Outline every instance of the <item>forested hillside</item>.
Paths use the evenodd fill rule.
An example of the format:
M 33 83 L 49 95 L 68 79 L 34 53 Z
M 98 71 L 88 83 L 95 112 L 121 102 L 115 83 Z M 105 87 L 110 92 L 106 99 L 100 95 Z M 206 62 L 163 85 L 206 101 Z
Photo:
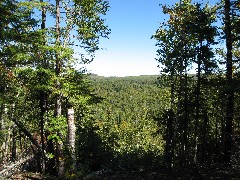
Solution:
M 80 151 L 82 155 L 80 158 L 88 168 L 94 171 L 98 169 L 107 169 L 113 171 L 122 171 L 126 173 L 143 171 L 147 173 L 152 172 L 160 172 L 153 177 L 163 178 L 186 177 L 197 178 L 201 176 L 206 178 L 229 177 L 237 177 L 239 165 L 238 156 L 239 156 L 238 133 L 239 124 L 237 120 L 234 122 L 235 126 L 234 136 L 235 144 L 232 151 L 231 160 L 232 169 L 226 168 L 224 157 L 224 146 L 223 142 L 224 124 L 224 96 L 221 91 L 224 85 L 218 86 L 218 83 L 223 79 L 217 74 L 213 74 L 208 78 L 204 79 L 202 86 L 204 94 L 201 98 L 201 107 L 199 120 L 196 124 L 196 106 L 198 106 L 198 102 L 196 102 L 196 85 L 198 81 L 197 76 L 188 74 L 187 78 L 189 83 L 188 94 L 183 107 L 176 99 L 172 102 L 171 83 L 168 76 L 148 76 L 112 77 L 90 76 L 91 85 L 94 89 L 93 93 L 100 98 L 98 103 L 90 108 L 92 121 L 81 122 L 80 136 L 86 138 L 86 141 L 81 139 Z M 188 115 L 188 122 L 184 121 L 181 116 L 176 116 L 175 112 L 179 108 L 183 108 L 182 113 L 187 109 Z M 144 177 L 147 179 L 151 177 L 151 173 L 146 177 L 141 174 L 135 174 L 136 178 Z M 176 106 L 170 105 L 176 102 Z M 170 173 L 170 169 L 175 170 Z
M 170 6 L 162 5 L 158 8 L 168 17 L 161 22 L 151 38 L 156 44 L 156 59 L 159 64 L 159 76 L 104 77 L 88 74 L 85 65 L 94 61 L 97 51 L 101 49 L 99 42 L 104 38 L 108 38 L 111 31 L 104 18 L 110 7 L 109 0 L 0 0 L 0 179 L 147 179 L 212 179 L 216 178 L 229 179 L 240 179 L 240 167 L 240 73 L 239 69 L 240 49 L 240 4 L 239 0 L 225 0 L 216 2 L 211 6 L 207 3 L 188 0 L 181 0 Z M 149 59 L 149 63 L 155 60 Z
M 94 125 L 97 129 L 97 134 L 107 146 L 109 146 L 113 154 L 113 161 L 118 161 L 115 168 L 130 169 L 137 169 L 145 167 L 151 168 L 154 162 L 160 166 L 160 159 L 163 153 L 164 141 L 162 135 L 162 127 L 156 118 L 165 110 L 163 109 L 168 109 L 169 104 L 170 94 L 167 88 L 159 88 L 159 84 L 157 76 L 120 77 L 110 77 L 108 78 L 96 76 L 91 77 L 93 87 L 94 87 L 96 95 L 102 97 L 102 102 L 93 107 L 93 117 L 95 120 Z

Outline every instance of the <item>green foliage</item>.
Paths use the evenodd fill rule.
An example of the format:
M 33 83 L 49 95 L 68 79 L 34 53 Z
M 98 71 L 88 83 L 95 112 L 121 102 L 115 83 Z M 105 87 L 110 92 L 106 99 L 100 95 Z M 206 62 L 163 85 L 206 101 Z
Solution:
M 104 16 L 108 10 L 109 6 L 108 1 L 101 1 L 97 0 L 89 1 L 70 1 L 66 0 L 60 1 L 20 1 L 4 0 L 0 2 L 0 73 L 0 90 L 1 128 L 14 118 L 15 121 L 25 125 L 18 129 L 23 132 L 31 139 L 33 135 L 39 136 L 43 143 L 45 137 L 49 146 L 52 142 L 52 149 L 49 151 L 44 144 L 41 144 L 42 149 L 40 153 L 42 157 L 38 157 L 41 162 L 39 169 L 43 168 L 45 163 L 53 163 L 52 166 L 56 167 L 55 160 L 65 157 L 59 157 L 55 154 L 58 143 L 63 144 L 63 148 L 67 149 L 66 139 L 67 135 L 67 120 L 65 115 L 69 107 L 74 107 L 76 114 L 76 121 L 80 121 L 87 113 L 88 106 L 99 99 L 92 94 L 84 74 L 85 73 L 78 64 L 90 62 L 94 56 L 95 51 L 99 49 L 99 39 L 102 37 L 107 37 L 110 31 L 105 24 Z M 48 154 L 52 154 L 53 158 L 44 158 L 45 151 Z M 58 21 L 53 21 L 58 18 L 62 19 L 58 24 Z M 8 134 L 4 133 L 4 137 L 6 141 Z M 57 14 L 56 8 L 62 13 Z M 6 113 L 3 110 L 6 106 Z M 60 7 L 56 7 L 58 3 Z
M 67 132 L 67 122 L 66 117 L 62 116 L 56 117 L 51 116 L 53 117 L 48 117 L 48 121 L 46 125 L 46 130 L 47 130 L 52 133 L 48 136 L 48 139 L 52 139 L 57 142 L 61 143 L 62 141 L 62 144 L 65 140 L 65 139 Z
M 94 52 L 100 48 L 98 46 L 99 42 L 99 38 L 102 37 L 108 37 L 110 31 L 108 27 L 104 25 L 104 20 L 102 15 L 105 15 L 109 8 L 109 2 L 106 0 L 73 0 L 76 4 L 75 9 L 76 7 L 75 11 L 80 12 L 75 15 L 74 22 L 77 26 L 78 35 L 77 38 L 81 43 L 85 45 L 85 49 L 89 52 Z
M 217 127 L 225 128 L 219 119 L 218 113 L 225 111 L 221 106 L 224 101 L 221 96 L 222 90 L 221 83 L 215 84 L 212 82 L 221 82 L 221 72 L 218 77 L 215 73 L 218 73 L 218 62 L 214 56 L 214 52 L 213 48 L 216 43 L 215 41 L 218 34 L 217 28 L 212 24 L 216 22 L 218 5 L 211 7 L 207 4 L 192 3 L 192 0 L 184 0 L 172 6 L 163 6 L 163 12 L 169 15 L 169 19 L 162 23 L 153 38 L 157 40 L 156 46 L 158 47 L 157 53 L 158 57 L 158 61 L 162 70 L 161 82 L 169 86 L 171 94 L 170 109 L 166 109 L 164 113 L 159 115 L 159 121 L 164 127 L 164 140 L 166 140 L 164 156 L 167 168 L 186 166 L 195 163 L 210 163 L 217 156 L 221 156 L 221 152 L 216 150 L 216 147 L 220 147 L 219 142 L 219 135 L 221 130 Z M 208 143 L 216 145 L 210 148 L 215 150 L 215 153 L 207 150 Z M 196 67 L 196 76 L 188 73 Z M 222 100 L 216 102 L 218 97 Z
M 154 76 L 124 77 L 111 77 L 87 76 L 79 64 L 92 62 L 96 51 L 100 49 L 99 42 L 101 38 L 107 38 L 110 32 L 104 18 L 109 8 L 109 0 L 88 0 L 30 1 L 1 0 L 0 5 L 0 113 L 1 122 L 0 131 L 1 157 L 0 161 L 8 161 L 5 157 L 11 152 L 14 158 L 14 145 L 17 144 L 18 151 L 28 147 L 29 143 L 25 135 L 31 140 L 31 135 L 41 136 L 41 140 L 46 140 L 47 146 L 39 144 L 42 149 L 38 158 L 41 170 L 45 161 L 48 170 L 59 165 L 55 163 L 60 159 L 64 160 L 66 169 L 65 173 L 66 179 L 76 179 L 88 173 L 105 168 L 111 168 L 117 170 L 150 170 L 164 164 L 167 168 L 195 165 L 209 165 L 213 163 L 222 163 L 222 155 L 226 140 L 226 119 L 225 115 L 228 108 L 225 93 L 234 92 L 234 109 L 233 134 L 236 142 L 239 138 L 239 72 L 238 68 L 239 52 L 239 20 L 237 11 L 231 14 L 232 22 L 233 44 L 236 48 L 232 51 L 236 62 L 229 72 L 232 70 L 233 80 L 230 87 L 224 78 L 217 61 L 213 49 L 216 44 L 217 28 L 212 24 L 216 22 L 218 6 L 211 7 L 207 4 L 194 3 L 190 0 L 184 0 L 172 6 L 163 6 L 163 12 L 169 15 L 169 19 L 161 24 L 154 37 L 157 41 L 157 53 L 162 73 L 160 77 Z M 66 142 L 68 132 L 66 115 L 68 108 L 73 108 L 75 112 L 74 119 L 76 123 L 77 131 L 76 147 L 77 163 L 73 157 L 71 149 Z M 234 143 L 231 162 L 234 169 L 239 169 L 239 143 Z M 18 125 L 20 132 L 13 131 L 15 122 L 20 122 L 22 126 Z M 190 75 L 189 71 L 196 67 L 196 75 Z M 238 3 L 231 3 L 233 7 L 239 9 Z M 63 145 L 64 153 L 55 153 L 62 150 L 59 145 Z M 76 163 L 80 169 L 75 169 Z M 53 168 L 50 173 L 55 173 Z M 61 20 L 58 24 L 58 16 Z M 55 5 L 59 3 L 59 8 Z M 14 141 L 10 142 L 11 137 Z
M 157 76 L 151 76 L 129 77 L 121 78 L 113 77 L 107 78 L 96 76 L 90 76 L 96 95 L 102 97 L 103 101 L 91 107 L 89 111 L 93 113 L 92 118 L 81 125 L 78 133 L 81 138 L 79 149 L 80 159 L 84 161 L 88 168 L 95 170 L 102 167 L 123 168 L 139 168 L 140 166 L 144 166 L 143 163 L 137 167 L 136 161 L 147 162 L 147 157 L 149 157 L 149 164 L 152 168 L 154 159 L 160 158 L 163 152 L 163 148 L 164 142 L 161 136 L 161 130 L 154 118 L 157 114 L 161 114 L 162 110 L 169 107 L 169 91 L 166 89 L 160 89 L 157 84 L 158 84 Z M 97 163 L 99 165 L 95 167 Z M 133 167 L 130 167 L 132 163 Z

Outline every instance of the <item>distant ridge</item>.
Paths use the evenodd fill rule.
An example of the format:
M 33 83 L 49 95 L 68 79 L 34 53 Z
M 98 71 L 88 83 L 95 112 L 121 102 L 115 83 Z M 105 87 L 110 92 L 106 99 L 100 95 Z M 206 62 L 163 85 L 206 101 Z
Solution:
M 111 76 L 104 76 L 93 73 L 88 74 L 93 77 L 102 77 L 109 78 L 114 77 L 118 78 L 133 77 L 156 77 L 161 75 L 134 75 L 120 76 L 113 76 L 115 75 Z

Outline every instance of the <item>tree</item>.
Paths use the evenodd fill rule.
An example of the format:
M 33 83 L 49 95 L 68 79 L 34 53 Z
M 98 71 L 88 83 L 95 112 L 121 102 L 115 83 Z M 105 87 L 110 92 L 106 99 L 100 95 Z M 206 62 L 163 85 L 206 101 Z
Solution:
M 207 112 L 207 109 L 203 108 L 205 103 L 204 102 L 207 96 L 207 91 L 203 92 L 206 95 L 202 95 L 203 87 L 204 83 L 203 81 L 207 78 L 217 66 L 217 62 L 213 60 L 214 54 L 211 46 L 216 44 L 215 39 L 217 35 L 217 28 L 212 25 L 216 20 L 216 6 L 212 8 L 206 4 L 203 8 L 200 3 L 195 3 L 194 8 L 190 11 L 191 19 L 186 23 L 191 35 L 195 40 L 196 44 L 195 45 L 195 55 L 196 53 L 195 62 L 197 65 L 197 73 L 196 75 L 197 79 L 196 86 L 194 94 L 196 95 L 195 100 L 195 117 L 194 129 L 195 147 L 194 162 L 197 163 L 198 143 L 198 139 L 202 141 L 201 143 L 203 147 L 200 147 L 203 151 L 201 155 L 201 161 L 202 163 L 205 156 L 206 146 L 206 133 L 207 118 L 203 118 L 204 117 L 204 112 Z M 202 131 L 199 131 L 199 121 L 205 121 L 204 122 Z M 202 138 L 200 134 L 203 134 Z M 201 120 L 201 116 L 203 119 Z
M 171 85 L 171 108 L 163 118 L 167 119 L 166 136 L 165 159 L 167 167 L 171 167 L 173 156 L 177 156 L 179 161 L 179 165 L 186 165 L 194 160 L 196 162 L 198 139 L 200 135 L 198 133 L 200 117 L 204 116 L 200 113 L 206 111 L 199 105 L 204 103 L 201 96 L 202 89 L 201 86 L 203 84 L 204 74 L 209 75 L 212 70 L 216 67 L 216 63 L 212 60 L 213 54 L 212 50 L 210 46 L 215 44 L 214 39 L 217 34 L 216 27 L 213 27 L 212 23 L 215 22 L 216 7 L 212 10 L 208 5 L 203 6 L 198 3 L 192 5 L 191 1 L 182 1 L 170 7 L 163 6 L 163 12 L 170 15 L 169 21 L 162 23 L 162 24 L 153 37 L 157 40 L 156 46 L 160 47 L 157 53 L 159 62 L 163 68 L 162 73 L 167 75 Z M 193 64 L 197 64 L 196 87 L 194 85 L 195 76 L 191 77 L 189 74 L 189 70 L 191 69 Z M 191 106 L 195 106 L 195 113 L 191 108 Z M 191 146 L 195 140 L 195 147 Z M 194 95 L 195 102 L 191 99 Z M 185 156 L 188 151 L 189 157 Z M 195 154 L 192 159 L 191 154 Z M 193 139 L 192 133 L 194 135 L 194 141 Z M 192 128 L 192 123 L 195 126 Z M 194 92 L 192 90 L 194 86 Z M 193 131 L 190 129 L 196 129 Z
M 234 91 L 232 90 L 233 78 L 233 57 L 232 53 L 233 47 L 233 36 L 232 32 L 231 11 L 231 4 L 230 0 L 225 0 L 224 3 L 224 31 L 226 39 L 226 52 L 227 50 L 226 57 L 226 87 L 225 91 L 226 97 L 226 108 L 225 123 L 226 123 L 224 132 L 225 130 L 224 147 L 224 159 L 225 165 L 229 166 L 230 164 L 230 160 L 232 152 L 233 142 L 233 128 L 234 108 Z
M 29 31 L 28 30 L 37 25 L 37 22 L 31 18 L 32 9 L 24 6 L 16 1 L 2 0 L 0 8 L 1 13 L 0 22 L 0 56 L 1 60 L 0 65 L 0 95 L 1 117 L 1 126 L 2 130 L 6 130 L 8 124 L 9 128 L 12 126 L 11 119 L 14 118 L 15 101 L 18 95 L 18 86 L 16 78 L 15 73 L 19 66 L 22 66 L 29 62 L 24 58 L 29 56 L 31 50 L 28 44 L 32 44 L 36 39 L 38 33 Z M 7 153 L 8 155 L 7 146 L 6 149 L 6 153 L 4 158 L 8 158 Z M 11 135 L 11 131 L 7 134 Z M 13 142 L 15 147 L 15 139 Z M 11 155 L 15 156 L 14 153 Z M 14 136 L 13 139 L 17 137 Z M 6 135 L 6 132 L 3 133 Z M 14 135 L 16 134 L 14 131 Z
M 67 117 L 63 117 L 67 111 L 68 103 L 70 103 L 76 112 L 81 111 L 78 107 L 77 101 L 86 96 L 90 96 L 90 90 L 82 88 L 84 85 L 82 70 L 77 70 L 76 64 L 87 63 L 93 60 L 95 51 L 99 49 L 99 39 L 102 37 L 107 37 L 110 31 L 104 23 L 103 17 L 109 9 L 109 3 L 105 0 L 79 1 L 75 0 L 71 1 L 64 1 L 56 0 L 54 5 L 44 0 L 36 1 L 20 1 L 7 1 L 1 2 L 1 12 L 5 13 L 1 21 L 0 33 L 1 35 L 1 76 L 6 79 L 4 81 L 6 85 L 4 91 L 1 95 L 6 96 L 6 88 L 10 90 L 10 85 L 15 88 L 15 92 L 19 97 L 13 99 L 13 104 L 19 104 L 12 108 L 15 117 L 8 116 L 26 136 L 30 138 L 33 144 L 37 147 L 36 152 L 36 156 L 38 163 L 39 171 L 45 172 L 45 169 L 51 171 L 49 165 L 55 167 L 54 162 L 60 160 L 65 160 L 63 149 L 69 147 L 65 143 L 67 130 L 63 128 L 67 125 Z M 41 138 L 38 143 L 33 139 L 34 129 Z M 11 82 L 7 85 L 6 72 L 11 76 Z M 22 112 L 27 116 L 23 117 L 19 114 L 23 109 L 23 107 L 27 107 L 25 112 Z M 64 174 L 63 169 L 58 168 L 60 176 Z M 56 18 L 56 23 L 52 25 L 52 18 Z M 55 154 L 58 143 L 59 154 Z M 27 102 L 26 104 L 22 104 L 20 100 Z M 1 108 L 6 107 L 2 103 Z M 38 13 L 43 15 L 39 18 Z M 35 122 L 40 125 L 36 127 Z M 49 159 L 52 155 L 55 157 Z M 61 166 L 59 161 L 58 167 Z M 78 116 L 75 120 L 79 120 Z M 32 107 L 31 112 L 29 107 Z M 80 52 L 78 54 L 73 52 Z

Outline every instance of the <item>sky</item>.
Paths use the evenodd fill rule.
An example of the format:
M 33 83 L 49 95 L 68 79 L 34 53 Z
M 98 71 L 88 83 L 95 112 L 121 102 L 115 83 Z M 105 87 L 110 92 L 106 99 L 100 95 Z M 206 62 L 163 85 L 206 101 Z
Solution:
M 157 66 L 156 56 L 155 39 L 150 39 L 159 26 L 159 22 L 163 20 L 163 15 L 159 4 L 164 2 L 161 0 L 110 0 L 110 4 L 111 8 L 106 16 L 106 23 L 111 30 L 111 34 L 109 35 L 109 39 L 101 39 L 100 46 L 104 50 L 97 51 L 95 60 L 86 68 L 92 73 L 104 76 L 126 76 L 149 75 L 159 74 L 159 69 Z
M 157 48 L 155 46 L 156 41 L 150 38 L 159 27 L 159 23 L 164 21 L 167 16 L 163 14 L 160 4 L 173 4 L 177 1 L 171 0 L 109 0 L 110 4 L 110 8 L 108 14 L 105 16 L 107 24 L 111 30 L 111 34 L 109 35 L 109 39 L 101 39 L 100 46 L 103 50 L 98 51 L 94 60 L 91 64 L 87 65 L 87 70 L 92 73 L 102 76 L 127 76 L 150 75 L 156 75 L 160 73 L 160 69 L 158 68 L 158 64 L 155 58 L 157 58 L 156 53 Z

